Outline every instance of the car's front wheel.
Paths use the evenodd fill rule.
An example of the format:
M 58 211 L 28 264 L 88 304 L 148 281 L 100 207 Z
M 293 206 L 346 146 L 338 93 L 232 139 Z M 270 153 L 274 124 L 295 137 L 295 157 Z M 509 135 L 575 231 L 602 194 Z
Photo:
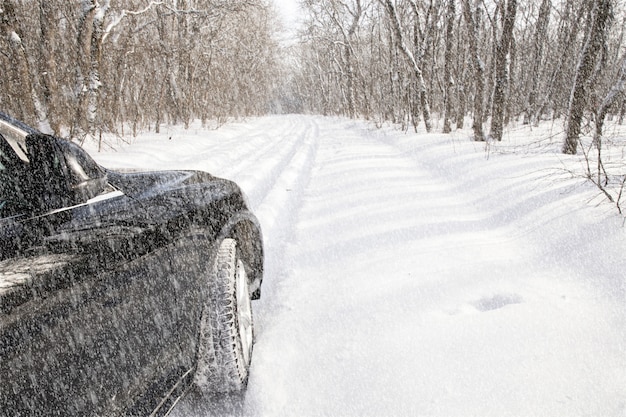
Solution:
M 209 279 L 209 288 L 210 292 L 209 303 L 205 309 L 201 333 L 198 366 L 195 379 L 195 384 L 205 392 L 230 392 L 243 390 L 247 383 L 253 345 L 253 321 L 248 279 L 244 262 L 238 254 L 236 239 L 226 239 L 220 244 Z

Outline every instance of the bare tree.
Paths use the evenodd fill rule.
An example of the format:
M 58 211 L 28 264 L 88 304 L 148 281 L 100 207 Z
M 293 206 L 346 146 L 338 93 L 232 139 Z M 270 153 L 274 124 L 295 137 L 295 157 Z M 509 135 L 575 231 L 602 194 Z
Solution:
M 454 38 L 454 28 L 456 16 L 456 9 L 455 0 L 448 0 L 448 4 L 446 20 L 445 60 L 444 65 L 445 100 L 445 107 L 443 133 L 451 133 L 451 120 L 453 109 L 453 95 L 455 82 L 452 73 L 453 60 Z
M 346 96 L 349 117 L 354 118 L 356 114 L 355 97 L 355 86 L 356 82 L 355 65 L 355 54 L 353 44 L 353 38 L 358 27 L 363 11 L 361 0 L 355 0 L 353 9 L 350 8 L 347 3 L 340 1 L 331 1 L 330 6 L 329 15 L 341 33 L 343 44 L 345 67 L 345 74 L 347 81 Z M 349 15 L 350 20 L 346 25 L 339 16 L 345 13 Z
M 589 14 L 586 38 L 580 56 L 573 87 L 571 93 L 566 128 L 566 135 L 562 150 L 567 154 L 576 154 L 583 115 L 587 105 L 588 98 L 594 79 L 594 73 L 596 69 L 596 63 L 600 53 L 605 49 L 608 28 L 610 24 L 612 12 L 612 4 L 610 0 L 594 0 L 593 6 Z
M 4 0 L 0 9 L 0 30 L 3 34 L 9 46 L 10 59 L 12 64 L 4 68 L 12 73 L 13 79 L 11 85 L 11 94 L 14 94 L 19 110 L 19 116 L 28 120 L 31 119 L 39 120 L 41 119 L 37 113 L 38 99 L 32 81 L 30 64 L 25 47 L 22 41 L 23 37 L 23 32 L 19 24 L 13 4 L 10 0 Z
M 528 102 L 524 117 L 524 124 L 533 123 L 533 118 L 535 123 L 538 121 L 537 97 L 538 91 L 540 67 L 544 54 L 544 45 L 546 41 L 551 9 L 552 5 L 550 0 L 542 0 L 533 39 L 533 57 L 531 65 L 531 70 L 529 75 L 530 91 L 528 95 Z
M 543 87 L 539 90 L 537 108 L 538 114 L 548 114 L 555 118 L 560 118 L 566 109 L 571 90 L 571 81 L 575 75 L 577 62 L 577 43 L 581 30 L 584 25 L 583 20 L 585 13 L 589 8 L 589 0 L 566 0 L 559 3 L 561 7 L 556 15 L 560 18 L 555 22 L 551 35 L 553 40 L 546 44 L 547 48 L 546 55 L 551 58 L 545 65 L 547 77 L 543 82 Z
M 513 31 L 517 9 L 517 0 L 506 0 L 506 10 L 504 14 L 502 33 L 498 44 L 496 48 L 495 65 L 495 81 L 492 108 L 491 133 L 491 137 L 498 141 L 502 141 L 505 113 L 505 108 L 506 92 L 509 80 L 509 54 L 513 35 Z
M 61 129 L 58 116 L 57 117 L 58 110 L 57 106 L 59 93 L 59 89 L 57 77 L 57 61 L 55 56 L 56 40 L 53 29 L 57 20 L 56 11 L 53 4 L 48 0 L 39 0 L 39 18 L 41 38 L 40 43 L 39 61 L 41 66 L 41 86 L 42 90 L 41 99 L 41 116 L 45 119 L 40 121 L 40 125 L 51 133 L 60 134 Z
M 595 118 L 594 144 L 598 150 L 598 163 L 601 164 L 601 155 L 603 131 L 604 123 L 607 115 L 610 110 L 619 100 L 623 100 L 626 89 L 626 56 L 623 56 L 621 67 L 614 85 L 611 88 L 599 105 L 597 109 L 594 110 Z M 598 172 L 602 171 L 599 164 Z M 600 182 L 599 177 L 597 182 Z
M 281 49 L 272 33 L 276 23 L 268 0 L 51 0 L 0 0 L 0 64 L 5 70 L 0 79 L 0 102 L 4 110 L 51 132 L 76 132 L 78 136 L 92 136 L 106 130 L 121 133 L 160 128 L 161 123 L 190 123 L 193 119 L 226 121 L 232 118 L 282 109 L 368 118 L 379 123 L 390 121 L 406 128 L 423 120 L 430 130 L 434 113 L 442 116 L 444 131 L 450 131 L 452 121 L 461 128 L 468 109 L 473 116 L 474 140 L 484 140 L 483 124 L 491 116 L 493 137 L 512 118 L 524 115 L 526 123 L 544 117 L 561 118 L 571 98 L 581 98 L 571 86 L 577 72 L 593 55 L 578 54 L 591 39 L 592 16 L 599 15 L 599 4 L 612 3 L 620 25 L 605 25 L 603 37 L 594 59 L 581 112 L 592 112 L 612 85 L 620 64 L 626 27 L 625 8 L 611 0 L 546 0 L 518 3 L 508 61 L 504 67 L 506 11 L 514 1 L 452 0 L 302 0 L 305 24 L 298 42 Z M 626 110 L 621 94 L 615 103 L 606 112 Z
M 391 0 L 380 0 L 386 8 L 399 48 L 409 62 L 412 68 L 417 81 L 421 107 L 425 125 L 427 132 L 431 131 L 432 127 L 430 111 L 430 107 L 427 95 L 426 87 L 422 72 L 413 54 L 407 47 L 396 9 Z
M 75 88 L 76 100 L 76 113 L 73 127 L 79 129 L 73 133 L 80 137 L 82 141 L 86 135 L 94 135 L 99 111 L 99 93 L 101 85 L 100 74 L 104 18 L 109 9 L 108 1 L 101 5 L 97 0 L 81 0 L 81 8 L 78 25 L 77 43 L 78 47 L 76 61 L 76 84 Z
M 456 24 L 457 32 L 458 34 L 455 47 L 456 55 L 456 72 L 458 78 L 456 84 L 456 92 L 458 99 L 456 114 L 456 125 L 457 129 L 461 129 L 464 127 L 467 103 L 467 89 L 469 74 L 467 62 L 468 60 L 468 52 L 465 41 L 466 37 L 463 30 L 466 29 L 463 24 L 463 13 L 461 13 Z
M 526 124 L 544 117 L 560 118 L 566 108 L 577 66 L 575 51 L 580 49 L 586 16 L 594 2 L 590 0 L 543 0 L 534 2 L 465 0 L 451 2 L 447 0 L 379 0 L 364 7 L 357 29 L 350 41 L 352 54 L 357 70 L 354 74 L 357 109 L 378 121 L 389 121 L 406 129 L 409 121 L 420 120 L 422 108 L 419 92 L 425 92 L 429 110 L 442 116 L 443 128 L 448 131 L 455 113 L 457 127 L 462 127 L 468 109 L 473 117 L 474 140 L 485 140 L 484 122 L 491 118 L 492 137 L 500 140 L 505 125 L 512 119 L 524 116 Z M 299 66 L 293 66 L 303 74 L 294 76 L 293 88 L 306 111 L 350 115 L 348 103 L 351 89 L 347 88 L 348 67 L 345 63 L 344 40 L 341 31 L 324 9 L 357 10 L 356 0 L 305 0 L 304 5 L 307 27 L 302 38 Z M 611 83 L 608 74 L 616 72 L 618 52 L 623 45 L 626 22 L 621 28 L 607 30 L 608 49 L 606 62 L 597 61 L 594 72 L 599 73 L 597 86 L 588 92 L 592 99 Z M 351 21 L 344 12 L 343 27 L 348 28 Z M 415 68 L 419 70 L 423 84 L 419 83 Z M 626 10 L 620 7 L 617 11 L 623 16 Z
M 474 69 L 475 92 L 474 94 L 473 123 L 472 127 L 474 132 L 474 141 L 484 141 L 485 138 L 483 130 L 484 108 L 483 102 L 484 98 L 485 76 L 485 66 L 480 56 L 478 47 L 479 7 L 473 7 L 470 0 L 463 0 L 463 10 L 468 30 L 468 38 L 470 46 L 471 61 Z
M 624 94 L 626 90 L 626 56 L 623 56 L 622 63 L 617 78 L 608 92 L 594 111 L 595 121 L 595 127 L 592 144 L 588 149 L 583 151 L 586 163 L 586 178 L 595 185 L 610 202 L 614 203 L 620 214 L 623 214 L 622 207 L 622 199 L 626 185 L 626 176 L 622 174 L 618 176 L 612 174 L 605 168 L 603 156 L 603 128 L 606 116 L 610 109 L 618 102 L 624 99 Z M 591 155 L 592 148 L 596 149 L 595 162 L 595 168 L 593 158 Z M 613 183 L 613 189 L 609 186 Z
M 268 109 L 275 83 L 269 74 L 274 72 L 279 47 L 272 38 L 273 22 L 267 0 L 110 0 L 40 0 L 34 1 L 0 0 L 0 64 L 6 70 L 0 80 L 0 101 L 4 110 L 47 131 L 58 133 L 67 132 L 81 139 L 106 131 L 123 131 L 127 123 L 132 123 L 133 131 L 166 122 L 189 122 L 193 117 L 225 119 Z M 27 26 L 29 36 L 22 36 Z

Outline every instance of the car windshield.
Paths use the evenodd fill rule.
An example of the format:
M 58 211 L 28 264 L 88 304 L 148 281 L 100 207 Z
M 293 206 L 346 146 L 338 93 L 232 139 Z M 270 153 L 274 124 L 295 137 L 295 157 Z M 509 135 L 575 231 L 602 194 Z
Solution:
M 29 161 L 26 150 L 26 144 L 25 146 L 27 132 L 3 120 L 0 120 L 0 134 L 4 139 L 5 144 L 9 146 L 13 151 L 14 154 L 20 159 L 25 162 Z
M 26 192 L 25 188 L 28 183 L 27 176 L 29 159 L 26 149 L 25 140 L 28 133 L 20 129 L 3 120 L 0 120 L 0 218 L 10 217 L 18 214 L 28 206 L 26 196 Z

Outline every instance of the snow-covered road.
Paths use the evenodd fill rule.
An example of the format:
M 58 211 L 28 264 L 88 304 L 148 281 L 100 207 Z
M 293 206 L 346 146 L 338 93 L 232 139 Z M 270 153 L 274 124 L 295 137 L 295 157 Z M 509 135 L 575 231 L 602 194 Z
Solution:
M 488 146 L 471 142 L 467 131 L 448 135 L 405 134 L 388 129 L 376 130 L 361 122 L 318 117 L 276 116 L 228 125 L 214 132 L 195 126 L 188 131 L 174 129 L 160 135 L 146 134 L 129 146 L 95 155 L 99 162 L 110 167 L 173 168 L 201 169 L 236 181 L 244 188 L 263 227 L 266 250 L 266 271 L 262 299 L 255 304 L 256 342 L 248 390 L 244 398 L 185 399 L 173 415 L 321 416 L 626 416 L 626 262 L 623 255 L 626 240 L 621 218 L 609 204 L 588 204 L 598 192 L 579 180 L 559 176 L 555 168 L 576 166 L 579 160 L 550 151 L 559 144 L 528 138 L 529 132 L 510 134 L 501 144 Z

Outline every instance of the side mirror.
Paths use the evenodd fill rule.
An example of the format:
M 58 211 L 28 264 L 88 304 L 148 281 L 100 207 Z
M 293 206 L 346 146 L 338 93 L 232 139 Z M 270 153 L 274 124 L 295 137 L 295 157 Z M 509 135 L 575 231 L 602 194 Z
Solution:
M 26 137 L 26 145 L 30 160 L 30 170 L 33 190 L 41 203 L 40 208 L 44 210 L 57 209 L 83 203 L 103 192 L 106 188 L 107 180 L 105 171 L 83 150 L 76 145 L 68 141 L 44 134 L 33 134 Z

